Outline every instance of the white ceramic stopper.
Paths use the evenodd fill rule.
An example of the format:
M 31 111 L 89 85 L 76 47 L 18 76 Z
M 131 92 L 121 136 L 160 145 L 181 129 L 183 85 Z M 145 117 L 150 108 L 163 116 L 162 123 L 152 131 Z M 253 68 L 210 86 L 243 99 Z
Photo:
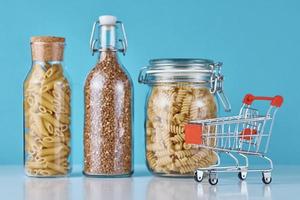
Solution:
M 104 16 L 100 16 L 99 19 L 100 25 L 115 25 L 117 20 L 118 19 L 114 16 L 110 15 L 102 15 Z

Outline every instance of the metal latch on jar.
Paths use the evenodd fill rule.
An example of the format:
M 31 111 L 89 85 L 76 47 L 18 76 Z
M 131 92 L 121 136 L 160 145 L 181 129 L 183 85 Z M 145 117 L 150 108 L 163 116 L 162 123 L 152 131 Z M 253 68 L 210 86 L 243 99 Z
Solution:
M 101 45 L 99 39 L 95 39 L 95 33 L 96 27 L 99 27 L 100 25 L 100 24 L 99 20 L 98 20 L 94 22 L 90 38 L 90 48 L 92 52 L 92 54 L 93 56 L 95 52 L 100 52 L 104 50 L 101 48 L 97 48 L 96 45 L 98 41 L 100 47 Z M 121 52 L 124 56 L 126 53 L 128 45 L 127 38 L 124 25 L 122 22 L 123 21 L 115 21 L 117 22 L 115 23 L 120 25 L 123 38 L 124 39 L 118 39 L 121 45 L 121 48 L 116 47 L 116 49 L 114 50 Z
M 230 104 L 228 99 L 224 93 L 223 88 L 223 83 L 224 77 L 221 73 L 221 67 L 223 63 L 219 62 L 209 65 L 211 66 L 212 74 L 210 84 L 211 82 L 211 93 L 215 94 L 216 93 L 222 104 L 226 112 L 230 112 L 231 110 L 231 104 Z

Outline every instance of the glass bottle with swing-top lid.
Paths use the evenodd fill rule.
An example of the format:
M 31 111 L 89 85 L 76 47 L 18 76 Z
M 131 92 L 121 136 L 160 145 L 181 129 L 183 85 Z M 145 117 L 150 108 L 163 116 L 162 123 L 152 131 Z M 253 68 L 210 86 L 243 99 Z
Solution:
M 90 41 L 92 53 L 99 52 L 98 61 L 96 65 L 87 76 L 84 89 L 85 101 L 84 143 L 84 174 L 90 176 L 130 176 L 133 172 L 132 131 L 132 95 L 133 91 L 132 82 L 130 77 L 126 70 L 122 65 L 118 57 L 118 51 L 125 55 L 127 47 L 127 41 L 124 27 L 122 22 L 118 21 L 115 16 L 101 16 L 94 24 Z M 123 38 L 120 38 L 116 31 L 121 27 Z M 99 30 L 99 38 L 95 39 L 94 33 Z

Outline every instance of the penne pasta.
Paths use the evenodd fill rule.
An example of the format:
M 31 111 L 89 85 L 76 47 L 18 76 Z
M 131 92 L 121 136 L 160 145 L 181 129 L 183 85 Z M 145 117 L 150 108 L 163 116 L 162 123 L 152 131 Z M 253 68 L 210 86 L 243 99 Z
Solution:
M 43 106 L 40 105 L 38 108 L 39 112 L 43 113 L 47 113 L 47 109 Z
M 46 163 L 44 163 L 36 161 L 29 161 L 26 163 L 26 167 L 32 169 L 37 169 L 46 168 Z
M 39 105 L 39 110 L 41 106 L 42 107 L 46 110 L 47 113 L 47 110 L 50 110 L 54 112 L 54 107 L 53 103 L 52 103 L 48 100 L 42 97 L 43 98 L 40 98 L 38 102 L 40 106 Z
M 34 124 L 30 125 L 36 127 L 34 130 L 40 135 L 48 136 L 48 133 L 46 129 L 45 128 L 43 121 L 38 115 L 34 114 L 33 114 L 32 118 L 33 117 Z
M 60 88 L 59 89 L 55 88 L 53 91 L 53 94 L 54 98 L 58 101 L 54 101 L 54 104 L 58 105 L 58 106 L 62 104 L 62 106 L 69 106 L 70 102 L 70 96 L 64 91 Z
M 62 70 L 61 65 L 55 64 L 53 66 L 46 71 L 44 75 L 45 81 L 46 82 L 50 80 L 51 81 L 58 77 L 62 77 L 63 76 L 62 72 L 63 74 Z
M 55 127 L 60 126 L 60 124 L 58 120 L 48 113 L 39 113 L 38 115 L 44 120 L 48 122 L 54 126 Z
M 39 170 L 39 174 L 43 176 L 51 176 L 60 174 L 56 171 L 49 168 L 47 168 Z
M 51 162 L 47 162 L 47 167 L 55 171 L 59 172 L 63 174 L 66 173 L 67 169 L 66 167 L 59 165 L 56 164 Z
M 28 96 L 26 100 L 26 104 L 27 102 L 29 106 L 34 106 L 36 102 L 33 96 Z
M 44 99 L 48 101 L 49 103 L 53 104 L 54 97 L 52 96 L 54 95 L 49 94 L 51 93 L 45 92 L 41 94 L 42 99 Z
M 50 134 L 48 135 L 53 135 L 54 131 L 54 126 L 50 123 L 47 121 L 44 122 L 44 123 L 48 133 Z
M 39 156 L 43 156 L 55 154 L 59 153 L 63 148 L 63 147 L 61 144 L 60 146 L 56 146 L 52 148 L 47 148 L 41 149 L 38 153 Z
M 35 64 L 30 74 L 24 84 L 24 112 L 26 133 L 24 138 L 25 142 L 26 161 L 25 162 L 26 173 L 31 176 L 51 176 L 66 175 L 70 169 L 68 160 L 70 153 L 70 133 L 69 129 L 70 125 L 70 90 L 68 82 L 63 75 L 62 66 L 59 64 L 51 64 L 46 62 L 45 65 Z
M 45 72 L 41 66 L 37 64 L 35 64 L 32 68 L 31 74 L 30 74 L 32 77 L 32 79 L 27 79 L 32 81 L 34 80 L 38 80 L 42 79 L 45 73 Z
M 65 114 L 69 115 L 70 113 L 70 112 L 69 108 L 64 107 L 62 106 L 54 105 L 54 112 L 58 114 Z
M 66 157 L 66 155 L 67 157 L 69 153 L 66 151 L 62 151 L 62 152 L 55 155 L 51 155 L 45 156 L 42 158 L 46 161 L 44 162 L 54 162 L 58 164 L 60 164 L 67 160 Z
M 69 115 L 65 114 L 58 114 L 54 117 L 57 117 L 55 118 L 59 120 L 58 121 L 64 124 L 69 124 L 70 122 L 70 120 Z
M 52 80 L 48 82 L 43 83 L 41 88 L 41 92 L 47 92 L 52 89 L 54 88 L 54 84 L 61 82 L 63 80 L 62 76 L 61 78 L 57 78 L 59 79 Z

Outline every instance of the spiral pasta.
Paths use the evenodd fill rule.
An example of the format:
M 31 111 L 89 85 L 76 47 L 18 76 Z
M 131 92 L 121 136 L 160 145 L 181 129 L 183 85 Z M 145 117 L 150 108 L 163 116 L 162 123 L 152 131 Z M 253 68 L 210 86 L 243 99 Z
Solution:
M 146 127 L 146 155 L 149 168 L 153 171 L 158 173 L 177 174 L 184 174 L 182 175 L 192 174 L 197 167 L 208 167 L 216 162 L 216 157 L 211 151 L 198 146 L 185 143 L 184 125 L 193 119 L 204 119 L 216 117 L 216 106 L 213 95 L 209 91 L 207 88 L 190 86 L 185 84 L 177 85 L 169 85 L 158 85 L 153 87 L 148 103 Z M 210 145 L 214 145 L 213 141 L 206 141 Z
M 70 166 L 68 158 L 71 150 L 70 145 L 70 89 L 68 81 L 64 78 L 62 67 L 60 64 L 52 64 L 47 62 L 43 64 L 36 63 L 33 67 L 24 85 L 24 95 L 25 137 L 25 152 L 26 156 L 25 165 L 26 174 L 30 176 L 55 176 L 66 175 L 70 168 Z

